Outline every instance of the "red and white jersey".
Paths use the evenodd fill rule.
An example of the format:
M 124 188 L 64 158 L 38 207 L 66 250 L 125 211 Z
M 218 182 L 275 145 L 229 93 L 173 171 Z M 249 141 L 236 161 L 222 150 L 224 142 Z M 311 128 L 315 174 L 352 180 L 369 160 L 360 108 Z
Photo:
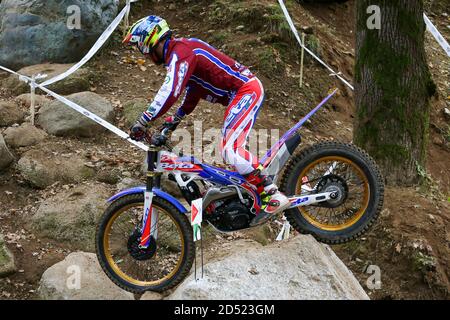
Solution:
M 233 59 L 222 53 L 208 44 L 200 40 L 192 38 L 188 39 L 182 38 L 169 40 L 164 49 L 164 53 L 167 70 L 167 75 L 163 84 L 149 108 L 143 115 L 146 121 L 150 121 L 159 117 L 165 113 L 176 103 L 183 91 L 185 91 L 184 98 L 180 107 L 181 111 L 187 114 L 191 113 L 197 105 L 201 98 L 212 103 L 220 103 L 223 105 L 228 106 L 239 89 L 254 77 L 248 68 L 240 64 Z

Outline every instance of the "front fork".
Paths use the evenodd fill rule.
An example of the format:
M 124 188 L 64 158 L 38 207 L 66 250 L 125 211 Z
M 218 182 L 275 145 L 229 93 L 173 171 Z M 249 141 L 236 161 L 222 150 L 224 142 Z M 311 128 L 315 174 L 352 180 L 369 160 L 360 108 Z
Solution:
M 155 163 L 157 159 L 158 153 L 157 149 L 151 147 L 147 154 L 147 168 L 146 189 L 144 195 L 144 208 L 141 231 L 141 238 L 139 247 L 142 249 L 145 249 L 149 247 L 151 239 L 152 237 L 156 241 L 158 234 L 158 230 L 157 226 L 159 218 L 159 214 L 158 210 L 154 209 L 152 205 L 154 196 L 153 189 L 156 188 L 160 188 L 161 177 L 161 173 L 156 172 Z

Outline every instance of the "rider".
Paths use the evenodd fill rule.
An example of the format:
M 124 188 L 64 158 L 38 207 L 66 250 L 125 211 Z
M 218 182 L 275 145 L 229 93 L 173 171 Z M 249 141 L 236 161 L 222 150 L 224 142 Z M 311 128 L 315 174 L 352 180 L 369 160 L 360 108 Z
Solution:
M 214 103 L 220 103 L 227 107 L 224 118 L 223 135 L 221 146 L 222 155 L 225 161 L 233 166 L 250 184 L 254 185 L 260 194 L 263 203 L 262 210 L 250 224 L 256 225 L 268 219 L 271 215 L 282 211 L 290 205 L 288 198 L 282 194 L 268 176 L 262 174 L 262 167 L 259 163 L 257 158 L 246 149 L 246 143 L 264 98 L 264 89 L 259 79 L 251 73 L 249 69 L 202 41 L 194 38 L 173 38 L 169 26 L 165 20 L 156 16 L 148 16 L 136 22 L 128 31 L 123 43 L 137 46 L 142 54 L 152 59 L 156 65 L 164 64 L 167 69 L 167 75 L 163 84 L 153 101 L 148 108 L 130 129 L 130 137 L 135 140 L 140 140 L 144 138 L 147 126 L 154 120 L 164 114 L 176 103 L 183 91 L 185 92 L 181 105 L 175 114 L 165 119 L 165 123 L 172 131 L 176 129 L 180 122 L 193 111 L 201 99 Z

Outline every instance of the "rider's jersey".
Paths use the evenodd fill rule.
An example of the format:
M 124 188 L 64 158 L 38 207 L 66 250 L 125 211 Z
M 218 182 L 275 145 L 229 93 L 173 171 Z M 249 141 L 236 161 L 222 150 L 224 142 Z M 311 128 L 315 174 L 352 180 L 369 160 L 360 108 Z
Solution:
M 176 102 L 185 89 L 184 98 L 180 107 L 181 111 L 187 114 L 191 113 L 201 99 L 214 103 L 220 103 L 226 106 L 229 105 L 237 91 L 246 83 L 251 80 L 254 76 L 247 67 L 240 64 L 233 59 L 222 53 L 203 41 L 194 38 L 190 39 L 180 38 L 182 39 L 172 39 L 167 42 L 164 49 L 164 54 L 166 63 L 167 73 L 164 83 L 150 106 L 143 116 L 148 121 L 155 119 L 167 112 Z

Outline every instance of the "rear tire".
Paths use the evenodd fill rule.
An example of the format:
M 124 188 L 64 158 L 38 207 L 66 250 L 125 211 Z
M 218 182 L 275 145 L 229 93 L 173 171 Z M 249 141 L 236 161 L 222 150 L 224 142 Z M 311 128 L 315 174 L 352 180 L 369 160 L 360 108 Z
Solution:
M 382 176 L 374 160 L 364 151 L 354 145 L 328 141 L 324 141 L 307 148 L 295 155 L 289 162 L 284 172 L 279 188 L 289 196 L 298 194 L 297 185 L 303 171 L 312 163 L 317 161 L 322 158 L 335 156 L 347 159 L 357 166 L 362 171 L 366 178 L 369 186 L 370 194 L 367 208 L 360 218 L 352 225 L 341 230 L 325 230 L 313 224 L 304 216 L 299 208 L 295 208 L 286 210 L 285 215 L 290 224 L 299 232 L 303 234 L 310 234 L 320 241 L 329 244 L 338 244 L 347 242 L 359 237 L 366 232 L 374 224 L 380 213 L 383 205 L 384 193 L 384 185 Z

